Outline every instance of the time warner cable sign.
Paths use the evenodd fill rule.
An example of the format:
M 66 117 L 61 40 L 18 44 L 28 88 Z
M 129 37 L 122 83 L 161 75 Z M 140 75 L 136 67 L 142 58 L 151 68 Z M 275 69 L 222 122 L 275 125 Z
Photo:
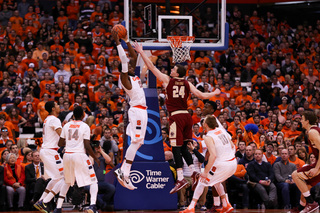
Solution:
M 146 176 L 141 173 L 140 171 L 134 170 L 130 172 L 130 177 L 133 184 L 137 184 L 141 182 L 145 179 L 145 183 L 146 183 L 145 187 L 148 189 L 164 189 L 166 185 L 169 181 L 169 177 L 165 177 L 162 175 L 162 171 L 160 171 L 146 170 Z

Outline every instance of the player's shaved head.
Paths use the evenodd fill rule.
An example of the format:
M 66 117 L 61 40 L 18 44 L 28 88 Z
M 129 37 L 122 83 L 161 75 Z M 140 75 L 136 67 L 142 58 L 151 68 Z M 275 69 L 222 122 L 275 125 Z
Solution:
M 55 106 L 55 102 L 53 101 L 48 101 L 45 105 L 45 110 L 48 111 L 49 115 L 52 111 L 52 108 L 56 107 Z
M 82 120 L 83 114 L 84 112 L 81 106 L 78 106 L 74 108 L 73 113 L 75 120 Z

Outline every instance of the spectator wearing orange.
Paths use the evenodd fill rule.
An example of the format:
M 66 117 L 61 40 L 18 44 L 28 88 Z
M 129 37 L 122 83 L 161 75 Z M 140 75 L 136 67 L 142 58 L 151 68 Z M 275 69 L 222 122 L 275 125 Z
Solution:
M 112 26 L 116 26 L 115 25 L 120 23 L 119 13 L 116 11 L 115 11 L 111 14 L 113 14 L 113 17 L 109 19 L 108 24 Z
M 273 165 L 276 159 L 276 158 L 272 153 L 274 149 L 273 145 L 272 143 L 268 143 L 266 147 L 266 152 L 264 154 L 266 157 L 268 162 L 272 165 Z
M 71 30 L 75 30 L 78 22 L 79 17 L 78 16 L 78 15 L 80 11 L 79 5 L 74 3 L 76 2 L 73 0 L 71 0 L 69 5 L 67 7 L 67 13 L 69 24 L 69 26 L 73 29 Z
M 22 19 L 19 15 L 19 11 L 17 10 L 15 10 L 12 17 L 8 20 L 12 23 L 12 29 L 16 31 L 17 32 L 19 32 L 20 28 L 21 30 L 21 26 L 23 23 L 23 17 Z
M 66 17 L 63 10 L 60 10 L 59 13 L 59 17 L 57 18 L 57 22 L 60 29 L 62 30 L 64 25 L 68 25 L 68 20 L 67 15 Z
M 64 52 L 64 48 L 63 48 L 61 44 L 60 46 L 60 40 L 58 36 L 54 37 L 54 44 L 50 46 L 51 53 L 53 51 L 55 51 L 56 52 L 59 57 L 60 57 L 60 55 Z
M 301 133 L 302 132 L 297 130 L 298 126 L 298 122 L 295 120 L 293 120 L 292 123 L 290 130 L 285 133 L 285 138 L 291 139 L 295 139 L 297 137 L 301 134 Z M 300 118 L 301 116 L 302 115 L 298 114 L 294 116 L 297 117 L 299 116 Z
M 43 123 L 43 122 L 48 115 L 49 114 L 45 109 L 45 103 L 48 102 L 49 98 L 49 94 L 48 93 L 44 93 L 42 97 L 44 99 L 38 104 L 37 109 L 37 113 L 39 118 L 39 122 L 42 123 Z
M 242 91 L 242 86 L 241 88 L 240 82 L 241 81 L 237 80 L 236 79 L 235 84 L 230 90 L 231 94 L 231 98 L 235 98 L 235 99 L 240 95 Z
M 80 75 L 80 70 L 77 68 L 74 69 L 74 74 L 75 75 L 71 76 L 70 81 L 70 85 L 74 83 L 76 83 L 78 85 L 85 84 L 86 82 L 86 81 L 83 75 Z
M 94 64 L 94 62 L 91 57 L 89 53 L 85 53 L 85 57 L 83 61 L 81 63 L 80 69 L 82 72 L 84 74 L 90 70 L 90 65 L 93 64 Z
M 76 67 L 79 68 L 80 68 L 83 63 L 84 63 L 85 59 L 86 48 L 85 46 L 81 46 L 80 51 L 76 56 L 74 60 L 75 64 Z
M 9 131 L 7 127 L 3 127 L 1 128 L 0 145 L 0 152 L 1 152 L 5 149 L 6 149 L 5 145 L 8 140 L 14 141 L 13 140 L 13 138 L 10 138 L 9 135 Z
M 8 115 L 9 115 L 9 116 L 8 120 L 11 121 L 14 126 L 15 136 L 18 137 L 19 135 L 19 127 L 26 123 L 27 121 L 23 117 L 19 115 L 17 110 L 14 106 L 10 111 Z
M 38 62 L 43 59 L 43 53 L 47 53 L 45 54 L 49 55 L 48 51 L 46 51 L 43 47 L 43 46 L 42 42 L 38 42 L 37 47 L 37 49 L 33 52 L 32 57 L 32 58 Z
M 32 16 L 33 14 L 36 15 L 36 19 L 39 20 L 39 18 L 38 14 L 35 13 L 33 9 L 33 6 L 29 6 L 28 8 L 28 12 L 25 16 L 24 19 L 28 20 L 32 20 Z
M 74 44 L 74 48 L 72 48 L 72 50 L 75 49 L 73 50 L 78 51 L 79 47 L 79 44 L 74 40 L 74 36 L 75 35 L 71 34 L 67 37 L 69 38 L 69 42 L 66 43 L 64 47 L 67 52 L 70 48 L 70 43 L 73 42 Z
M 19 197 L 18 208 L 22 210 L 24 205 L 25 198 L 26 192 L 24 185 L 25 177 L 24 171 L 21 165 L 17 164 L 17 158 L 15 154 L 11 153 L 9 153 L 6 158 L 7 163 L 4 169 L 4 182 L 6 186 L 7 190 L 7 196 L 9 209 L 13 209 L 13 200 L 15 191 L 18 192 Z
M 232 135 L 236 135 L 236 133 L 237 129 L 241 129 L 243 131 L 245 130 L 242 124 L 241 125 L 241 120 L 239 116 L 235 115 L 233 121 L 228 128 L 228 130 Z
M 288 149 L 289 155 L 289 162 L 295 164 L 297 168 L 298 169 L 304 166 L 305 164 L 305 162 L 297 157 L 296 154 L 296 149 L 294 145 L 289 145 Z
M 95 65 L 95 69 L 98 70 L 99 74 L 99 76 L 103 76 L 110 75 L 108 68 L 105 64 L 106 64 L 106 60 L 104 56 L 100 55 L 97 60 L 98 62 L 99 63 Z
M 101 48 L 104 46 L 101 44 L 101 40 L 100 37 L 96 37 L 95 39 L 95 43 L 94 41 L 93 45 L 92 58 L 95 60 L 97 60 L 98 56 L 101 52 Z
M 252 84 L 256 84 L 257 82 L 257 78 L 260 77 L 262 78 L 262 83 L 267 83 L 268 81 L 268 77 L 266 75 L 262 74 L 262 72 L 261 68 L 258 68 L 256 72 L 256 75 L 253 76 L 252 81 L 251 79 Z
M 103 18 L 103 15 L 101 11 L 101 6 L 99 5 L 97 5 L 94 12 L 92 13 L 90 19 L 92 23 L 95 21 L 97 15 L 99 17 L 98 19 L 100 22 Z
M 248 88 L 244 87 L 242 89 L 242 94 L 237 97 L 236 100 L 236 106 L 242 110 L 244 109 L 244 106 L 247 101 L 251 102 L 252 100 L 252 99 L 247 93 L 247 89 Z

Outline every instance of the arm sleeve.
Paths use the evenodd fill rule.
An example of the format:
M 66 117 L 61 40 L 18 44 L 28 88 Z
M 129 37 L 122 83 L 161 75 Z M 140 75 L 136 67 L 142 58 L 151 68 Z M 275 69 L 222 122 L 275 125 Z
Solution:
M 122 66 L 122 70 L 123 72 L 128 71 L 128 63 L 129 61 L 127 57 L 121 44 L 120 43 L 117 47 L 119 56 L 121 61 Z
M 204 157 L 200 152 L 199 154 L 199 151 L 195 149 L 193 151 L 196 156 L 197 157 L 199 162 L 202 163 L 203 163 L 205 158 Z

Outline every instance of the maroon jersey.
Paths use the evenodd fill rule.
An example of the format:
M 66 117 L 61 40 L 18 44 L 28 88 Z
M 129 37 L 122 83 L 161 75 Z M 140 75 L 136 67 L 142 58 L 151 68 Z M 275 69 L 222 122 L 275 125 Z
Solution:
M 190 87 L 188 81 L 184 79 L 175 78 L 171 78 L 168 85 L 167 86 L 166 90 L 167 94 L 166 104 L 168 112 L 171 113 L 178 110 L 187 110 L 188 107 L 187 102 L 190 92 Z
M 319 150 L 315 147 L 314 148 L 310 140 L 308 140 L 309 146 L 311 147 L 312 151 L 312 152 L 315 156 L 315 157 L 318 161 L 319 157 L 318 159 L 319 154 Z M 316 130 L 320 133 L 320 128 L 318 127 L 311 127 L 311 129 L 315 129 Z

